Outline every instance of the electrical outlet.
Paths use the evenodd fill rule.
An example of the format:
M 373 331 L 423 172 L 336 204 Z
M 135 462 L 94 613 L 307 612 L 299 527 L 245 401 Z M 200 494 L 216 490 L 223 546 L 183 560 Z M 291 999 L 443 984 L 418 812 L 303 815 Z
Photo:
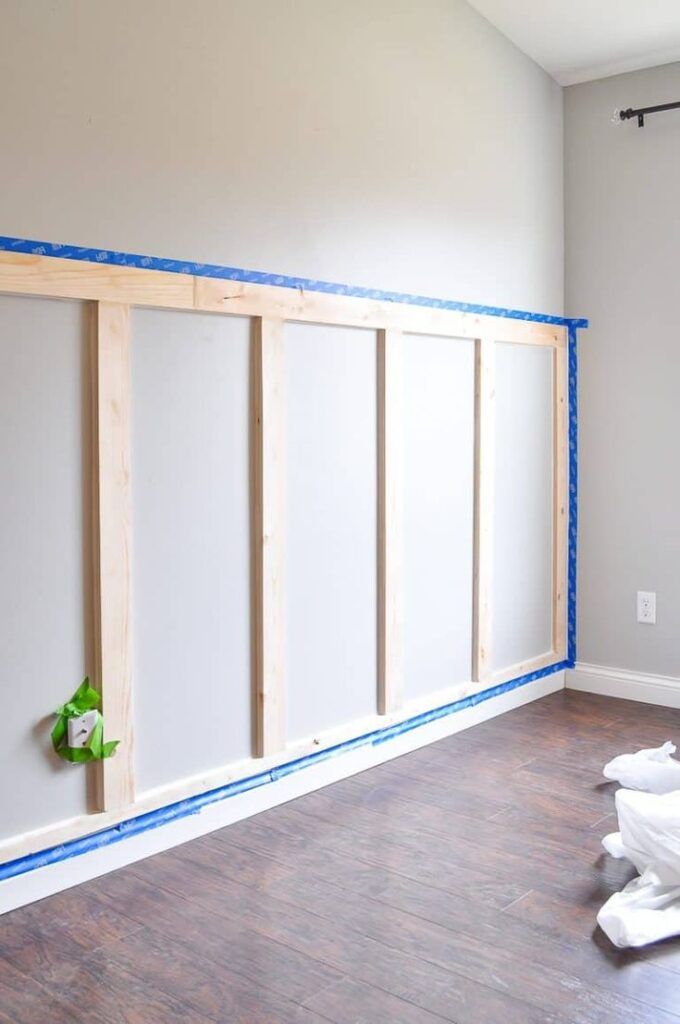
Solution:
M 638 623 L 649 624 L 656 624 L 656 592 L 649 592 L 637 591 L 637 619 Z
M 96 722 L 97 716 L 96 710 L 86 712 L 81 716 L 67 719 L 67 743 L 70 748 L 81 748 L 85 747 L 90 738 Z

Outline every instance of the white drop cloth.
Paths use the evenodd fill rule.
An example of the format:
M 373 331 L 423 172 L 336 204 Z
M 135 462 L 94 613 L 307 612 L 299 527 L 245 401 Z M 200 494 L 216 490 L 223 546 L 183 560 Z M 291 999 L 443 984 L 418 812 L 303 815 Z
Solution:
M 621 948 L 642 946 L 680 933 L 680 763 L 671 758 L 676 748 L 667 742 L 663 747 L 614 758 L 604 769 L 605 777 L 619 781 L 624 788 L 616 792 L 615 803 L 620 831 L 606 836 L 602 845 L 611 856 L 628 858 L 639 872 L 639 877 L 630 882 L 621 892 L 613 894 L 597 914 L 598 923 L 614 944 Z

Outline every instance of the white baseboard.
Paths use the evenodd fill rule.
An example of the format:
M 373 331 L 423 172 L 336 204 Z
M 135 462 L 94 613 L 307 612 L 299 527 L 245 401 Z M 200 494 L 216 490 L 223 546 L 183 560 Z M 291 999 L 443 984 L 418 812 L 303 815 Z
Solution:
M 407 753 L 563 689 L 565 672 L 560 671 L 465 709 L 420 726 L 375 746 L 366 746 L 344 752 L 333 758 L 315 763 L 296 773 L 205 807 L 202 811 L 100 848 L 0 881 L 0 915 L 7 912 L 191 840 Z
M 667 676 L 638 673 L 616 668 L 593 665 L 577 662 L 575 669 L 566 671 L 566 688 L 674 708 L 680 708 L 680 678 Z

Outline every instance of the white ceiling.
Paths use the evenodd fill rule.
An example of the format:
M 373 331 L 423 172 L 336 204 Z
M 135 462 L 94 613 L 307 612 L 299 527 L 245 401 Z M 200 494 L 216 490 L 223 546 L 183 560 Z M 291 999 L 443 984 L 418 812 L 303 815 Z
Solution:
M 680 0 L 468 0 L 474 7 L 561 84 L 567 85 L 680 60 Z

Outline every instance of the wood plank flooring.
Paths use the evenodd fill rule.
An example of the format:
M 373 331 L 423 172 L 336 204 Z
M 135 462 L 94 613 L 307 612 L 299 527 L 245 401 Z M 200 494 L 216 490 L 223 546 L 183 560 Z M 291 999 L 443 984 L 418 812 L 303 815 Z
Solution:
M 595 927 L 595 913 L 604 900 L 633 876 L 632 868 L 603 854 L 599 839 L 614 827 L 613 784 L 603 782 L 601 767 L 611 756 L 680 736 L 680 712 L 565 691 L 218 832 L 0 918 L 0 1023 L 5 1024 L 176 1024 L 293 1024 L 437 1024 L 680 1024 L 680 939 L 635 953 L 616 951 Z

